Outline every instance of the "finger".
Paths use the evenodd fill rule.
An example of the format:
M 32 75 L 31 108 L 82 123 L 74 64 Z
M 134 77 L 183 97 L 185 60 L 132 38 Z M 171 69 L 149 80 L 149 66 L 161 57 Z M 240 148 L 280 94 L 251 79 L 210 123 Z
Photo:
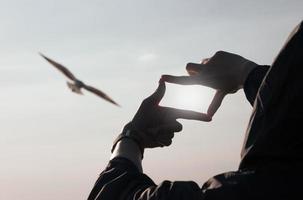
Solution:
M 213 116 L 221 105 L 222 102 L 226 94 L 227 93 L 219 90 L 217 90 L 213 99 L 209 107 L 208 106 L 207 114 L 208 116 L 213 117 Z
M 172 132 L 168 132 L 162 133 L 161 131 L 157 138 L 157 140 L 162 141 L 168 140 L 172 140 L 174 136 L 174 132 L 170 131 Z
M 209 58 L 204 58 L 201 62 L 201 64 L 207 64 L 207 62 L 211 59 Z
M 149 134 L 153 135 L 153 137 L 159 137 L 157 136 L 161 135 L 169 133 L 180 132 L 182 129 L 183 128 L 181 123 L 180 123 L 175 120 L 173 122 L 167 123 L 156 127 L 150 128 L 147 130 Z
M 180 123 L 175 120 L 172 121 L 172 122 L 159 126 L 159 132 L 164 133 L 175 132 L 179 132 L 181 131 L 183 127 L 181 123 Z
M 168 139 L 170 140 L 158 140 L 157 143 L 160 144 L 160 147 L 169 146 L 172 144 L 172 139 Z
M 188 110 L 179 109 L 167 107 L 163 107 L 167 113 L 166 115 L 171 119 L 183 119 L 196 120 L 208 122 L 212 120 L 212 118 L 206 114 L 204 113 L 197 112 Z
M 198 76 L 178 76 L 166 75 L 162 75 L 162 77 L 163 81 L 170 82 L 168 83 L 173 83 L 183 85 L 198 85 L 200 80 Z
M 161 147 L 165 146 L 169 146 L 172 142 L 172 138 L 174 137 L 174 133 L 176 129 L 176 127 L 172 127 L 165 125 L 166 126 L 155 127 L 157 128 L 152 128 L 148 129 L 148 134 L 152 135 L 156 143 L 160 144 Z
M 158 143 L 162 146 L 168 146 L 172 144 L 172 138 L 168 138 L 167 136 L 167 138 L 161 137 L 157 139 L 157 143 Z
M 158 87 L 154 93 L 146 99 L 146 101 L 153 104 L 158 105 L 161 100 L 163 97 L 165 93 L 166 88 L 165 83 L 164 81 L 160 79 Z
M 172 142 L 172 140 L 174 136 L 174 132 L 163 132 L 165 133 L 159 132 L 156 139 L 157 143 L 161 144 L 161 146 L 169 146 Z
M 194 63 L 189 63 L 186 65 L 186 69 L 187 71 L 190 75 L 194 75 L 200 73 L 201 73 L 201 72 L 206 66 L 205 67 L 204 63 L 200 64 Z
M 200 74 L 188 76 L 178 76 L 166 75 L 162 75 L 162 79 L 166 82 L 183 85 L 200 85 L 208 87 L 215 89 L 219 89 L 218 86 L 218 81 L 219 77 L 215 75 L 211 74 L 204 73 L 200 73 Z

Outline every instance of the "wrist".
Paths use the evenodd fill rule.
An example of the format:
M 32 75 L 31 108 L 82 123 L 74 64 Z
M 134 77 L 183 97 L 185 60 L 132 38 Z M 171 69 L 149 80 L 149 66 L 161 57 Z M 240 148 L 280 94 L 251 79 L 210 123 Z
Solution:
M 136 145 L 140 151 L 143 160 L 144 149 L 144 145 L 143 147 L 141 139 L 139 135 L 141 134 L 140 131 L 133 126 L 132 122 L 129 122 L 129 123 L 125 125 L 123 129 L 121 134 L 116 138 L 113 144 L 112 149 L 111 151 L 113 152 L 115 148 L 118 143 L 119 142 L 124 139 L 128 139 L 133 141 Z
M 254 68 L 258 66 L 257 64 L 251 61 L 247 60 L 244 64 L 243 62 L 243 66 L 242 70 L 243 68 L 242 74 L 242 78 L 240 88 L 243 88 L 247 78 L 250 73 Z
M 113 159 L 118 157 L 122 157 L 127 159 L 131 161 L 138 169 L 141 173 L 143 171 L 142 168 L 142 159 L 143 157 L 141 151 L 135 141 L 130 138 L 122 138 L 121 140 L 116 143 L 115 147 L 112 152 L 111 158 L 109 159 Z

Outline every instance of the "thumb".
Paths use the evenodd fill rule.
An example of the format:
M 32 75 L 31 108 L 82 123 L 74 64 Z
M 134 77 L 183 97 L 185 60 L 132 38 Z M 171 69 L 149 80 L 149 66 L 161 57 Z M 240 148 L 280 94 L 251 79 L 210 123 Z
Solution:
M 158 105 L 159 103 L 162 99 L 165 93 L 166 89 L 165 82 L 161 79 L 160 78 L 158 88 L 156 90 L 150 97 L 148 97 L 149 102 L 151 102 L 153 104 Z
M 208 106 L 207 114 L 208 116 L 213 117 L 213 116 L 221 105 L 222 102 L 224 98 L 227 93 L 220 90 L 217 90 L 213 99 L 209 107 Z

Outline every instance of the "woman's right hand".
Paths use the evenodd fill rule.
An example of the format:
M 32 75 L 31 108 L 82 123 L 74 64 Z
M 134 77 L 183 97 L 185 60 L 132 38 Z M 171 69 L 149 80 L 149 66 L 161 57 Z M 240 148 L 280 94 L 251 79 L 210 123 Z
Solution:
M 163 75 L 162 79 L 167 82 L 184 85 L 201 85 L 213 88 L 217 91 L 208 109 L 207 113 L 211 118 L 220 106 L 225 96 L 230 93 L 234 93 L 243 87 L 246 79 L 251 70 L 255 68 L 257 64 L 238 55 L 222 51 L 217 51 L 215 55 L 210 58 L 204 59 L 200 64 L 192 63 L 188 63 L 186 67 L 189 76 L 179 76 Z

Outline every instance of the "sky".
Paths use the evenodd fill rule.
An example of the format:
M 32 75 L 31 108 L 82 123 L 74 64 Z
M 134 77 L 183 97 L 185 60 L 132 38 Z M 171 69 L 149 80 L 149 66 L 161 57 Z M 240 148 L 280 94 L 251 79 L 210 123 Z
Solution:
M 185 67 L 187 62 L 198 62 L 203 58 L 211 57 L 216 51 L 221 50 L 239 54 L 259 64 L 271 64 L 290 32 L 302 19 L 303 0 L 249 0 L 245 1 L 201 0 L 94 0 L 87 1 L 73 0 L 0 0 L 0 54 L 0 121 L 0 199 L 18 200 L 86 199 L 99 174 L 105 167 L 109 159 L 112 143 L 125 124 L 131 120 L 142 100 L 154 92 L 161 74 L 186 75 Z M 194 180 L 201 186 L 208 178 L 223 172 L 236 170 L 239 165 L 242 142 L 251 111 L 251 107 L 241 89 L 235 94 L 227 96 L 222 105 L 210 123 L 185 120 L 179 120 L 183 125 L 183 131 L 176 134 L 172 146 L 165 148 L 147 150 L 143 161 L 144 171 L 157 183 L 166 180 Z M 41 52 L 65 65 L 85 82 L 103 90 L 116 100 L 123 107 L 116 107 L 87 92 L 82 96 L 70 92 L 66 85 L 66 78 L 47 63 L 37 53 Z M 213 94 L 213 90 L 203 87 L 182 87 L 168 85 L 167 94 L 163 103 L 174 107 L 194 105 L 188 109 L 205 110 Z

